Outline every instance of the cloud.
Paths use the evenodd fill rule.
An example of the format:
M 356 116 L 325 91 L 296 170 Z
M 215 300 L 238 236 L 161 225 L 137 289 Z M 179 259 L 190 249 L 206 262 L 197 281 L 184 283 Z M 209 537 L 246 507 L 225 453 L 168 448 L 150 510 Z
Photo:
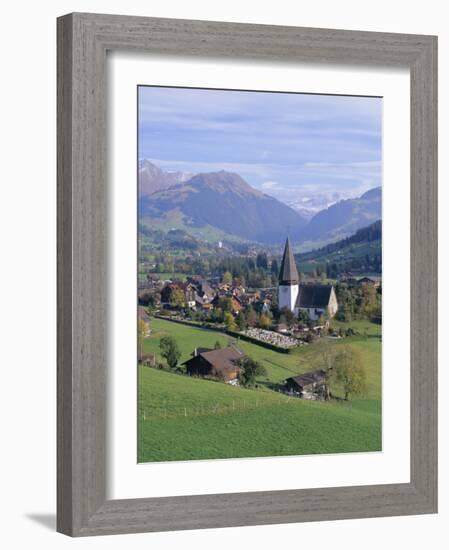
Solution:
M 179 170 L 197 173 L 224 170 L 238 173 L 257 189 L 278 196 L 301 196 L 307 193 L 353 195 L 381 184 L 382 100 L 378 98 L 281 93 L 272 93 L 154 87 L 139 87 L 139 155 L 152 161 L 166 170 Z
M 281 187 L 278 181 L 264 181 L 260 186 L 260 188 L 265 190 L 277 188 L 279 189 Z

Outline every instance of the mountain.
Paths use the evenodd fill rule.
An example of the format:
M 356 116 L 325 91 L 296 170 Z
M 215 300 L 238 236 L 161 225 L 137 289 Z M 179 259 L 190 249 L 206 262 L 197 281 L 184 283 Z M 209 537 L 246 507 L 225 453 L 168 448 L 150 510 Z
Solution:
M 381 186 L 368 191 L 358 198 L 342 200 L 321 211 L 314 216 L 303 230 L 301 240 L 302 242 L 311 241 L 334 241 L 338 238 L 344 237 L 352 234 L 359 229 L 368 225 L 381 218 Z
M 181 172 L 168 172 L 164 171 L 146 159 L 144 159 L 139 162 L 139 197 L 149 195 L 157 191 L 165 189 L 181 183 L 191 178 L 193 174 Z
M 140 217 L 143 222 L 151 223 L 166 218 L 182 218 L 185 227 L 196 227 L 211 226 L 229 234 L 246 240 L 269 244 L 282 242 L 288 232 L 292 238 L 299 238 L 302 229 L 306 224 L 306 220 L 291 208 L 277 200 L 253 188 L 237 174 L 224 171 L 197 174 L 186 182 L 140 197 Z
M 303 272 L 321 269 L 321 271 L 332 271 L 332 277 L 338 274 L 350 272 L 355 273 L 381 273 L 382 269 L 382 222 L 378 219 L 376 222 L 358 230 L 351 236 L 317 249 L 294 255 L 297 263 Z
M 335 192 L 317 192 L 315 191 L 311 193 L 308 189 L 303 191 L 299 187 L 292 196 L 284 197 L 277 197 L 303 216 L 308 221 L 319 212 L 342 200 L 347 197 L 343 196 L 339 193 Z

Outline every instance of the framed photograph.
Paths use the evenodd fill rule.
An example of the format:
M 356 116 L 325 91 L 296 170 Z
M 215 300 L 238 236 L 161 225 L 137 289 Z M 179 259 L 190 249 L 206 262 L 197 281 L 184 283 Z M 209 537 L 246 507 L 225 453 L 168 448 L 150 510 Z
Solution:
M 73 536 L 236 526 L 429 513 L 437 509 L 437 38 L 425 36 L 72 13 L 58 19 L 58 531 Z

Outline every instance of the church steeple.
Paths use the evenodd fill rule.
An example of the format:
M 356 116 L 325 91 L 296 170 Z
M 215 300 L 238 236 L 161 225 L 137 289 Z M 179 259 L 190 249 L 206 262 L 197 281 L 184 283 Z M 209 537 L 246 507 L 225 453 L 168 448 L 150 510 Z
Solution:
M 288 237 L 287 237 L 278 280 L 280 285 L 299 285 L 299 277 L 297 269 L 296 264 L 292 251 Z

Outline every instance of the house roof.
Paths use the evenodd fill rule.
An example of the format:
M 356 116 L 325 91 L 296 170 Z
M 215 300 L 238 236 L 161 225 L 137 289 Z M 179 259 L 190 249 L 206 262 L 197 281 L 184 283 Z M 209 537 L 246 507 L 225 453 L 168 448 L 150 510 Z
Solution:
M 195 357 L 196 356 L 205 352 L 212 351 L 212 348 L 197 347 L 194 351 L 193 351 L 191 355 Z
M 290 244 L 289 238 L 287 238 L 278 279 L 280 284 L 299 284 L 299 277 L 297 269 L 296 264 Z
M 198 353 L 197 357 L 200 356 L 209 363 L 217 370 L 235 370 L 236 366 L 236 361 L 244 357 L 245 354 L 235 346 L 231 346 L 221 349 L 216 349 Z M 196 358 L 192 358 L 185 362 L 187 363 L 194 360 Z
M 325 380 L 326 376 L 326 371 L 320 368 L 319 370 L 308 372 L 301 375 L 289 378 L 286 380 L 291 380 L 295 382 L 299 387 L 305 387 L 311 384 Z
M 300 284 L 296 303 L 296 307 L 305 308 L 324 308 L 328 306 L 330 300 L 333 287 L 332 285 Z

